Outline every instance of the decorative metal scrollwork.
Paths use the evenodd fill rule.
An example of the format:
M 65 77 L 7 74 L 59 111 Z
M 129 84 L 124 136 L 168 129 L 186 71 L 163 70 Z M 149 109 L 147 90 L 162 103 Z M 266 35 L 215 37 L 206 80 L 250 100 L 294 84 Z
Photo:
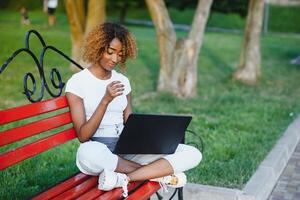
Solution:
M 203 153 L 204 149 L 204 144 L 202 139 L 201 136 L 200 136 L 196 133 L 195 132 L 190 130 L 186 130 L 186 132 L 190 134 L 190 137 L 193 139 L 190 141 L 188 141 L 185 143 L 196 147 L 201 151 L 199 152 Z
M 24 93 L 29 101 L 33 102 L 37 102 L 42 100 L 44 96 L 45 89 L 53 97 L 59 97 L 62 93 L 65 84 L 62 80 L 61 74 L 58 69 L 52 68 L 50 72 L 50 77 L 51 83 L 54 88 L 58 90 L 56 93 L 52 91 L 49 86 L 45 77 L 44 66 L 44 58 L 47 50 L 51 50 L 64 58 L 73 64 L 77 67 L 82 70 L 84 68 L 81 66 L 61 51 L 54 47 L 46 44 L 44 40 L 40 34 L 35 30 L 30 30 L 26 33 L 25 42 L 25 48 L 21 48 L 15 51 L 6 61 L 0 68 L 0 74 L 4 73 L 3 72 L 11 62 L 14 59 L 22 52 L 26 52 L 30 56 L 32 57 L 36 66 L 38 70 L 41 83 L 41 88 L 39 92 L 39 96 L 35 99 L 33 99 L 33 96 L 36 92 L 37 85 L 36 80 L 34 76 L 31 72 L 28 72 L 24 75 L 23 82 Z M 43 48 L 39 58 L 31 51 L 30 46 L 30 37 L 33 33 L 39 40 Z M 29 78 L 32 84 L 32 88 L 31 89 L 28 87 Z

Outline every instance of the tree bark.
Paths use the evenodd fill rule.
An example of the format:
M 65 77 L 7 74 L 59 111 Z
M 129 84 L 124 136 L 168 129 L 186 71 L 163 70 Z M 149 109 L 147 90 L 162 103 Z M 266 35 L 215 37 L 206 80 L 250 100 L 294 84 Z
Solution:
M 71 37 L 72 47 L 72 59 L 80 64 L 84 67 L 88 65 L 82 61 L 82 48 L 84 40 L 85 35 L 96 25 L 105 22 L 105 0 L 90 0 L 88 3 L 88 8 L 87 17 L 85 14 L 84 4 L 83 0 L 65 0 L 65 6 L 70 26 Z M 70 68 L 73 72 L 79 70 L 77 67 L 71 64 Z
M 70 26 L 71 37 L 72 47 L 71 56 L 74 61 L 78 62 L 80 61 L 82 52 L 81 51 L 84 35 L 84 30 L 79 16 L 78 11 L 84 8 L 80 8 L 77 3 L 79 3 L 72 0 L 65 0 L 65 5 L 68 18 Z M 70 67 L 72 71 L 76 71 L 77 67 L 76 67 L 71 64 Z
M 172 92 L 170 81 L 170 77 L 172 66 L 172 54 L 175 47 L 176 40 L 176 34 L 172 23 L 171 22 L 168 12 L 164 3 L 164 1 L 160 0 L 146 0 L 147 5 L 153 22 L 155 26 L 159 49 L 160 55 L 160 68 L 157 87 L 158 91 L 168 91 Z
M 97 25 L 102 23 L 105 22 L 106 13 L 105 11 L 106 3 L 105 5 L 105 0 L 89 0 L 88 6 L 88 10 L 86 26 L 86 31 L 85 29 L 86 34 L 94 27 Z
M 168 12 L 163 0 L 146 0 L 147 5 L 152 19 L 156 29 L 160 54 L 160 69 L 157 89 L 160 91 L 166 91 L 171 92 L 181 98 L 191 98 L 196 96 L 197 92 L 197 68 L 198 58 L 203 39 L 204 32 L 210 10 L 213 0 L 203 0 L 199 1 L 192 25 L 187 38 L 177 39 L 173 25 L 168 14 Z
M 85 19 L 86 21 L 85 11 L 84 0 L 75 0 L 75 5 L 77 9 L 76 10 L 78 14 L 78 18 L 79 18 L 82 30 L 85 30 Z
M 258 0 L 251 0 L 249 3 L 247 19 L 244 36 L 243 44 L 238 67 L 238 70 L 234 73 L 233 78 L 247 84 L 256 84 L 261 74 L 261 65 L 260 42 L 260 37 L 262 25 L 263 17 L 264 1 Z

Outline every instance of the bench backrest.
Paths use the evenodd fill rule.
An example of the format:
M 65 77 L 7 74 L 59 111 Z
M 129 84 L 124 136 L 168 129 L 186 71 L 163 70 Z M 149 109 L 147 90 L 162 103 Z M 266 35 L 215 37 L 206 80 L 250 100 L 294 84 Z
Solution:
M 44 117 L 42 114 L 54 112 L 54 116 L 53 114 L 49 117 L 45 117 L 41 119 L 8 129 L 0 132 L 0 147 L 3 147 L 9 144 L 14 143 L 41 133 L 72 123 L 71 115 L 68 109 L 68 103 L 65 96 L 61 96 L 53 99 L 30 104 L 0 111 L 0 126 L 25 119 L 29 119 L 38 116 Z M 64 143 L 77 137 L 73 126 L 63 130 L 59 130 L 50 135 L 16 148 L 12 149 L 0 154 L 0 171 L 19 162 Z M 55 112 L 61 110 L 63 111 L 58 114 Z

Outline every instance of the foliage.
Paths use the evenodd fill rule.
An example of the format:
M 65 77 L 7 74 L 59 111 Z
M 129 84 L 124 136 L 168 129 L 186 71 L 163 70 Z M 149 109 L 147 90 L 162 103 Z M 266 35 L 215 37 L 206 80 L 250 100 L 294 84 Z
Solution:
M 245 17 L 247 13 L 248 0 L 223 0 L 221 1 L 214 1 L 212 7 L 212 11 L 214 11 L 227 14 L 228 13 L 236 13 L 243 17 Z M 168 7 L 172 7 L 177 9 L 180 11 L 182 11 L 188 8 L 190 9 L 194 9 L 199 1 L 197 0 L 185 0 L 177 1 L 169 0 L 165 0 L 166 4 Z
M 183 0 L 179 1 L 165 0 L 165 3 L 167 7 L 170 7 L 178 9 L 178 10 L 182 11 L 188 8 L 195 8 L 197 6 L 198 2 L 197 0 Z
M 8 1 L 0 1 L 0 8 L 2 9 L 6 9 L 19 10 L 22 6 L 26 6 L 29 9 L 35 9 L 39 8 L 42 9 L 43 5 L 43 1 L 29 0 L 24 0 L 12 1 L 6 0 Z
M 224 0 L 220 1 L 214 1 L 214 2 L 212 6 L 212 10 L 215 11 L 226 14 L 231 13 L 239 14 L 241 17 L 245 17 L 247 15 L 248 5 L 249 0 Z
M 124 24 L 126 18 L 128 13 L 129 9 L 138 9 L 142 8 L 146 9 L 144 1 L 136 0 L 115 0 L 113 1 L 109 1 L 107 7 L 108 10 L 115 10 L 119 11 L 119 17 L 118 15 L 119 21 L 119 23 Z

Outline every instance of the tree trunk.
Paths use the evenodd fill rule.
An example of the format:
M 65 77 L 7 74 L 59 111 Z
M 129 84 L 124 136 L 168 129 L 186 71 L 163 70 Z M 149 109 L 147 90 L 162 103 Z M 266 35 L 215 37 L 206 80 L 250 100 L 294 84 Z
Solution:
M 105 11 L 106 3 L 105 5 L 105 0 L 89 0 L 88 7 L 88 11 L 87 18 L 85 34 L 89 33 L 90 30 L 97 25 L 102 23 L 105 22 L 106 13 Z
M 85 11 L 84 0 L 76 0 L 75 5 L 77 9 L 76 10 L 77 14 L 78 12 L 78 18 L 79 18 L 82 30 L 85 30 L 85 19 L 86 21 Z
M 241 81 L 247 84 L 253 84 L 257 83 L 257 81 L 261 74 L 260 65 L 261 65 L 260 44 L 260 38 L 261 30 L 262 26 L 263 16 L 264 1 L 258 0 L 251 0 L 249 3 L 247 19 L 245 30 L 244 40 L 243 41 L 243 45 L 240 57 L 240 61 L 238 66 L 238 70 L 234 73 L 233 78 Z
M 197 93 L 196 89 L 197 87 L 197 60 L 198 56 L 196 56 L 196 52 L 198 52 L 197 48 L 199 45 L 194 41 L 190 39 L 184 38 L 186 39 L 181 39 L 177 40 L 173 55 L 172 74 L 170 78 L 171 88 L 173 93 L 182 98 L 188 98 L 195 97 Z
M 68 18 L 70 26 L 72 49 L 71 56 L 74 61 L 78 62 L 80 61 L 82 52 L 81 51 L 84 35 L 84 31 L 83 26 L 81 22 L 80 15 L 77 13 L 83 13 L 83 11 L 78 11 L 84 8 L 79 6 L 77 3 L 79 3 L 79 2 L 71 0 L 65 0 L 65 5 Z M 76 71 L 77 67 L 71 64 L 70 67 L 72 71 Z
M 80 64 L 84 67 L 88 65 L 82 61 L 82 48 L 84 40 L 85 35 L 96 25 L 105 22 L 105 0 L 90 0 L 88 3 L 88 11 L 86 17 L 85 14 L 84 4 L 83 0 L 65 0 L 65 6 L 70 26 L 71 37 L 72 47 L 72 59 Z M 78 71 L 79 69 L 75 66 L 71 64 L 71 71 Z
M 197 66 L 200 49 L 202 45 L 204 32 L 210 10 L 213 0 L 203 0 L 199 1 L 197 8 L 190 31 L 187 38 L 179 39 L 176 38 L 176 34 L 172 23 L 168 14 L 167 8 L 162 0 L 146 0 L 147 5 L 152 19 L 156 29 L 160 54 L 160 69 L 157 89 L 160 91 L 166 91 L 171 92 L 181 98 L 191 98 L 196 96 L 197 92 Z
M 120 10 L 119 23 L 121 24 L 125 24 L 125 21 L 127 13 L 129 8 L 129 4 L 128 2 L 124 2 L 121 7 Z
M 170 81 L 170 75 L 172 72 L 172 60 L 173 56 L 172 56 L 176 41 L 176 34 L 172 23 L 171 22 L 168 12 L 164 3 L 164 1 L 160 0 L 146 0 L 147 5 L 153 22 L 155 26 L 159 49 L 160 55 L 160 68 L 157 87 L 158 91 L 167 91 L 172 92 Z

